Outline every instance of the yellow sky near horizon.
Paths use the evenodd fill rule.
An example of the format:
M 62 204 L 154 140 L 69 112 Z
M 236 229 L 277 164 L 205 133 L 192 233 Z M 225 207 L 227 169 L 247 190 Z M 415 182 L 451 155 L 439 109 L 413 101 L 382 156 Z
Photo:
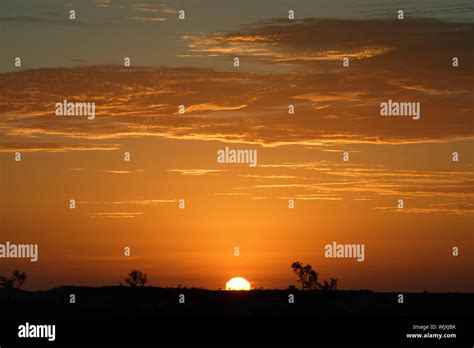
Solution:
M 297 260 L 312 264 L 323 278 L 338 277 L 342 288 L 370 288 L 376 290 L 389 290 L 472 291 L 468 275 L 472 267 L 472 175 L 468 166 L 461 164 L 453 171 L 448 151 L 452 144 L 437 145 L 369 146 L 373 150 L 352 153 L 350 163 L 342 162 L 342 152 L 325 152 L 313 149 L 293 150 L 291 146 L 272 148 L 258 148 L 259 166 L 251 169 L 248 165 L 216 164 L 215 152 L 225 144 L 218 142 L 142 139 L 138 145 L 134 140 L 122 148 L 131 151 L 132 162 L 123 162 L 122 151 L 54 153 L 23 153 L 22 163 L 14 163 L 11 154 L 2 154 L 2 226 L 9 226 L 1 232 L 4 240 L 40 244 L 40 261 L 35 264 L 28 261 L 2 260 L 2 272 L 18 266 L 30 275 L 30 288 L 47 288 L 64 284 L 102 285 L 115 284 L 133 267 L 148 273 L 151 284 L 159 286 L 198 286 L 217 289 L 234 276 L 243 276 L 256 287 L 285 288 L 295 280 L 289 265 Z M 324 259 L 324 245 L 335 241 L 342 243 L 361 243 L 366 245 L 366 261 L 360 264 L 354 260 Z M 448 158 L 440 159 L 435 172 L 424 168 L 429 152 L 413 150 L 421 146 L 429 147 L 432 153 L 446 153 Z M 455 259 L 451 256 L 451 245 L 460 247 L 461 256 Z M 70 197 L 78 201 L 76 210 L 67 209 Z M 401 212 L 396 206 L 398 198 L 404 198 L 405 208 Z M 124 245 L 132 248 L 131 258 L 123 257 Z M 295 198 L 296 209 L 288 209 L 288 198 Z M 178 201 L 185 198 L 186 209 L 178 209 Z M 234 246 L 239 246 L 241 256 L 233 256 Z M 400 155 L 404 161 L 391 168 Z M 470 145 L 461 143 L 455 147 L 461 149 Z M 391 282 L 386 281 L 387 272 L 391 274 Z

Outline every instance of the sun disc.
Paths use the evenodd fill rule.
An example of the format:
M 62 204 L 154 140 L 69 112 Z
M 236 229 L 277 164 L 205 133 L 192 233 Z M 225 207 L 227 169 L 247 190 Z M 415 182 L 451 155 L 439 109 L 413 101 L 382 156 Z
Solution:
M 245 290 L 250 290 L 251 288 L 250 282 L 249 282 L 245 279 L 241 277 L 237 277 L 230 279 L 226 284 L 226 290 L 234 290 L 238 291 Z

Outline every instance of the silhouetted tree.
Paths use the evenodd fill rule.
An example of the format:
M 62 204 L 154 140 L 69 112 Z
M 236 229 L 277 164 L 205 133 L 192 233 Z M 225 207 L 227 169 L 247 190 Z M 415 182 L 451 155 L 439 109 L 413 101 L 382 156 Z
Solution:
M 324 291 L 328 291 L 337 290 L 337 284 L 338 280 L 334 278 L 330 278 L 329 284 L 327 280 L 324 280 L 322 284 L 320 283 L 318 283 L 318 288 Z
M 17 283 L 17 288 L 20 289 L 21 287 L 25 282 L 27 278 L 25 272 L 20 272 L 19 270 L 15 270 L 12 274 L 13 274 L 12 278 L 14 283 Z
M 313 270 L 312 270 L 310 265 L 306 265 L 308 266 L 308 271 L 307 269 L 308 274 L 308 278 L 306 284 L 306 288 L 309 290 L 316 290 L 318 282 L 317 283 L 318 277 L 318 273 Z
M 18 270 L 16 270 L 12 272 L 12 276 L 8 278 L 6 277 L 0 276 L 0 287 L 10 288 L 14 288 L 17 283 L 16 288 L 20 289 L 22 285 L 23 285 L 27 278 L 25 272 L 21 272 Z
M 304 266 L 300 261 L 292 263 L 291 267 L 298 278 L 297 282 L 301 283 L 301 290 L 315 290 L 319 289 L 325 291 L 337 290 L 337 286 L 338 280 L 334 278 L 329 278 L 329 282 L 325 279 L 322 284 L 318 282 L 318 273 L 312 269 L 312 266 L 308 264 L 309 265 Z M 289 290 L 292 288 L 290 286 Z
M 303 269 L 303 265 L 301 262 L 297 261 L 292 263 L 291 268 L 292 268 L 294 273 L 296 274 L 298 278 L 297 282 L 301 283 L 301 286 L 304 291 L 304 277 L 305 277 Z
M 300 261 L 292 263 L 291 267 L 298 278 L 297 282 L 301 283 L 302 290 L 308 289 L 306 290 L 316 289 L 317 285 L 318 273 L 312 269 L 312 266 L 308 264 L 309 265 L 304 266 Z
M 132 287 L 143 286 L 146 284 L 147 280 L 147 275 L 139 270 L 132 270 L 125 279 L 125 283 L 131 286 Z
M 5 276 L 0 276 L 0 287 L 9 288 L 11 288 L 13 285 L 11 279 L 9 278 L 3 277 Z
M 293 284 L 289 286 L 287 290 L 292 291 L 298 291 L 298 288 L 294 285 Z

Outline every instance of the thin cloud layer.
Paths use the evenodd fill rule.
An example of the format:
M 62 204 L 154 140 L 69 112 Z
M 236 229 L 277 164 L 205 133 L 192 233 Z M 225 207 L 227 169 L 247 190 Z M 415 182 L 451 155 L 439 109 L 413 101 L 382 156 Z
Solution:
M 204 68 L 127 68 L 108 66 L 95 66 L 84 68 L 35 69 L 0 75 L 0 132 L 5 142 L 38 139 L 50 136 L 86 139 L 109 139 L 148 136 L 261 144 L 267 146 L 295 144 L 306 146 L 347 143 L 411 143 L 440 142 L 472 138 L 473 84 L 472 47 L 466 44 L 473 34 L 473 25 L 426 20 L 408 20 L 402 25 L 392 20 L 355 21 L 345 20 L 308 20 L 296 21 L 276 20 L 251 26 L 248 30 L 237 33 L 186 35 L 181 38 L 188 46 L 189 53 L 230 60 L 239 53 L 243 65 L 248 60 L 276 66 L 275 73 L 266 73 L 237 68 L 227 71 Z M 55 116 L 55 104 L 64 100 L 96 103 L 96 120 Z M 419 102 L 421 106 L 421 119 L 380 117 L 380 103 L 390 100 L 404 102 Z M 294 65 L 291 72 L 278 72 L 278 65 Z M 461 65 L 455 69 L 451 64 L 452 57 L 458 57 Z M 342 56 L 351 58 L 349 67 L 342 67 Z M 294 105 L 295 114 L 288 114 L 289 104 Z M 179 112 L 180 104 L 184 107 L 184 115 Z
M 356 201 L 371 201 L 369 206 L 376 211 L 395 213 L 442 214 L 470 216 L 474 214 L 474 174 L 469 171 L 396 170 L 379 165 L 362 165 L 346 163 L 342 164 L 320 161 L 318 162 L 301 162 L 260 165 L 260 175 L 244 176 L 255 180 L 253 185 L 234 187 L 234 191 L 240 193 L 253 193 L 258 196 L 265 195 L 287 200 L 292 199 L 307 201 L 341 201 L 345 200 Z M 397 209 L 397 202 L 401 197 L 409 203 L 408 207 L 401 209 Z M 392 206 L 380 206 L 381 202 L 391 202 Z M 288 177 L 278 174 L 289 172 L 294 175 Z M 262 180 L 266 180 L 269 184 L 262 184 Z M 285 193 L 291 193 L 291 195 L 281 195 Z

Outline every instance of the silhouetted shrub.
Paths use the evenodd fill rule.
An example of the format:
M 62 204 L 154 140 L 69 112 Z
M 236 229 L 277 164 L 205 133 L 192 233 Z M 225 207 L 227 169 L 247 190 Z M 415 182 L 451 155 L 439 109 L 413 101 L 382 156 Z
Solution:
M 0 276 L 0 287 L 8 288 L 12 288 L 16 287 L 16 288 L 20 289 L 21 287 L 25 282 L 27 278 L 26 274 L 25 272 L 21 272 L 18 270 L 16 270 L 12 272 L 12 276 L 8 278 L 6 277 Z
M 130 286 L 132 287 L 143 286 L 146 284 L 147 280 L 147 275 L 139 270 L 132 270 L 125 279 L 125 283 Z

